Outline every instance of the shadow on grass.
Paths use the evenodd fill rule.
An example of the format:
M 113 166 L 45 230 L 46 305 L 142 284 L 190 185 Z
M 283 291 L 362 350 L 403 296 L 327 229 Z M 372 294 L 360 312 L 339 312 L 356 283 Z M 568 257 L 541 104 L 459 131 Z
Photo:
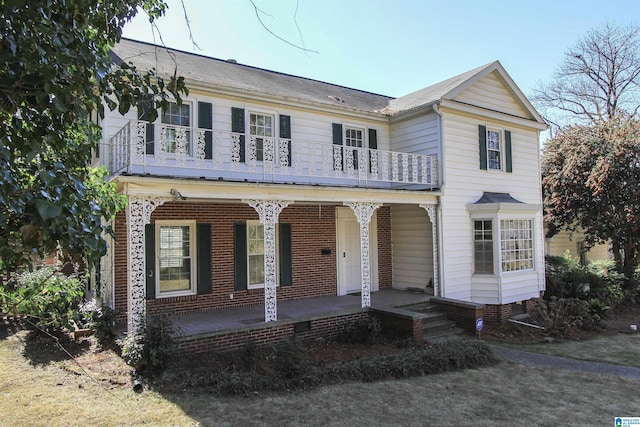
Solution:
M 74 358 L 88 351 L 91 346 L 90 342 L 84 340 L 77 343 L 69 334 L 61 334 L 57 337 L 38 330 L 32 330 L 15 326 L 8 328 L 7 336 L 12 334 L 19 339 L 23 345 L 22 355 L 32 366 L 45 366 L 57 362 Z

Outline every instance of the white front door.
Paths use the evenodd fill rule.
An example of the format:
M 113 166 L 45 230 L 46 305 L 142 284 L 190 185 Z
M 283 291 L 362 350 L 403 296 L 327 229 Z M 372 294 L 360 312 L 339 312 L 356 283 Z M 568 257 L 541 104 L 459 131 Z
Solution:
M 361 291 L 361 263 L 360 240 L 360 228 L 354 213 L 350 208 L 336 208 L 337 222 L 337 249 L 338 279 L 338 295 L 344 295 Z M 370 226 L 370 245 L 371 291 L 378 291 L 377 268 L 377 228 L 374 214 Z

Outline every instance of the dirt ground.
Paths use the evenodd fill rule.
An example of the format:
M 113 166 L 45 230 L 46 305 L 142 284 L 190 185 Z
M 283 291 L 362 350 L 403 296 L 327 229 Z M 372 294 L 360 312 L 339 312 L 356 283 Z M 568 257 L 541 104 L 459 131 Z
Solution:
M 83 337 L 78 340 L 65 336 L 57 343 L 49 337 L 2 325 L 0 329 L 0 339 L 21 340 L 22 355 L 34 366 L 56 364 L 62 368 L 61 374 L 89 375 L 108 389 L 131 387 L 131 369 L 119 356 L 119 350 L 114 343 L 101 344 L 93 337 Z M 349 360 L 375 355 L 397 352 L 406 344 L 388 340 L 377 344 L 348 344 L 329 341 L 318 341 L 304 346 L 308 361 L 312 364 L 323 364 Z M 556 340 L 584 340 L 606 334 L 612 334 L 630 331 L 630 325 L 634 324 L 640 326 L 640 305 L 620 308 L 606 317 L 606 329 L 599 331 L 577 331 L 569 336 L 552 338 Z M 549 340 L 544 332 L 529 327 L 510 324 L 490 324 L 485 324 L 481 338 L 486 341 L 527 344 Z M 196 366 L 217 369 L 227 368 L 238 363 L 238 355 L 222 354 L 203 354 L 192 357 L 183 357 L 169 365 L 171 369 L 189 369 Z M 161 380 L 156 380 L 150 385 L 165 389 L 172 386 Z M 256 357 L 266 357 L 264 353 L 258 353 Z M 178 382 L 173 386 L 182 387 Z

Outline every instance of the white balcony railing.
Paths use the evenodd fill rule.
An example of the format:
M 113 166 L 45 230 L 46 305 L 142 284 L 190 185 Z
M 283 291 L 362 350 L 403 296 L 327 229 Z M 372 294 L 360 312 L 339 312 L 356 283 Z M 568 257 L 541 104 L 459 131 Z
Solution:
M 438 187 L 438 166 L 435 156 L 345 146 L 306 140 L 260 137 L 215 130 L 164 125 L 149 125 L 145 122 L 133 120 L 126 125 L 110 140 L 109 158 L 104 160 L 112 176 L 122 173 L 238 180 L 262 182 L 356 186 L 382 188 L 431 189 Z M 147 132 L 147 126 L 152 126 L 153 132 Z

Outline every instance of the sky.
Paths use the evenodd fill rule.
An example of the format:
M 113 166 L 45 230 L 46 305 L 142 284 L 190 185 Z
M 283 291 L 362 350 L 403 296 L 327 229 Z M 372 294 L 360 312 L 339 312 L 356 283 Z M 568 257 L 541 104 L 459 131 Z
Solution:
M 265 25 L 283 41 L 268 32 L 261 24 L 251 0 L 183 0 L 196 48 L 190 38 L 181 0 L 166 0 L 169 6 L 167 14 L 157 22 L 155 37 L 147 17 L 142 13 L 124 27 L 124 37 L 148 42 L 163 43 L 168 47 L 222 59 L 234 59 L 243 64 L 322 81 L 384 95 L 399 97 L 480 66 L 499 60 L 525 95 L 530 96 L 538 83 L 551 81 L 556 67 L 565 52 L 594 28 L 607 21 L 620 25 L 640 24 L 640 1 L 636 0 L 315 0 L 253 0 Z M 303 46 L 307 51 L 292 46 L 288 43 Z

